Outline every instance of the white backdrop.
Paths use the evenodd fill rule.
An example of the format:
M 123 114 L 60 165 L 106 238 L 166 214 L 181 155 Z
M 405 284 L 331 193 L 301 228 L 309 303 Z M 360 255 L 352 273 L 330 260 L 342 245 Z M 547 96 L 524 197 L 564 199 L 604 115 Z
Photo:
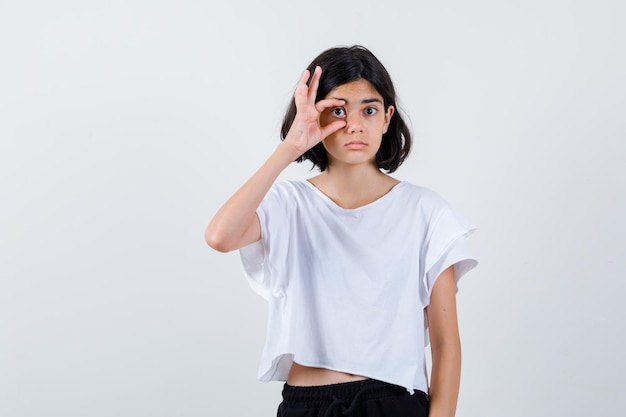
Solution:
M 220 255 L 203 244 L 203 229 L 223 201 L 257 168 L 276 146 L 282 115 L 301 72 L 314 56 L 331 46 L 359 43 L 369 47 L 389 69 L 415 132 L 416 147 L 396 177 L 435 189 L 481 227 L 472 240 L 481 265 L 461 281 L 458 299 L 464 354 L 459 417 L 624 415 L 620 392 L 626 385 L 624 350 L 624 267 L 626 194 L 626 7 L 622 1 L 373 1 L 267 2 L 145 1 L 0 1 L 0 415 L 4 417 L 69 416 L 272 416 L 279 401 L 281 384 L 255 381 L 265 329 L 265 303 L 246 286 L 235 253 Z M 290 167 L 284 177 L 301 178 L 311 175 L 309 164 Z

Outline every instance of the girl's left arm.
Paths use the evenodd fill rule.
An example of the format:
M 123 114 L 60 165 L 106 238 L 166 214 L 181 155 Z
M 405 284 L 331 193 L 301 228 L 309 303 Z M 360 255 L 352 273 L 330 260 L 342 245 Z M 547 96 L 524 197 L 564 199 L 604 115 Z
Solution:
M 461 361 L 461 350 L 457 316 L 456 299 L 456 288 L 454 274 L 454 267 L 449 267 L 438 276 L 431 293 L 430 304 L 426 309 L 428 321 L 432 359 L 432 367 L 430 387 L 430 408 L 429 417 L 454 417 L 456 409 L 460 383 Z

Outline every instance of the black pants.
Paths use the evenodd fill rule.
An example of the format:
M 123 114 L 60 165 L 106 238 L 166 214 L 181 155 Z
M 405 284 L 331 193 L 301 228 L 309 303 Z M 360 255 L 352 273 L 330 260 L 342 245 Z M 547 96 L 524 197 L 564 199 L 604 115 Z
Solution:
M 282 417 L 423 417 L 428 417 L 429 398 L 423 391 L 416 391 L 412 396 L 405 388 L 375 380 L 368 379 L 360 381 L 329 385 L 309 387 L 292 386 L 285 384 L 282 394 L 284 400 L 279 406 L 277 416 Z

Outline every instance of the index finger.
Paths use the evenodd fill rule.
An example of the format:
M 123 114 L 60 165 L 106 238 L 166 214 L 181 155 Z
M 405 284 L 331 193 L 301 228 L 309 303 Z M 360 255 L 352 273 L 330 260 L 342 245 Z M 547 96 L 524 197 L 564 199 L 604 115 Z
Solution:
M 318 112 L 321 113 L 325 110 L 331 107 L 335 107 L 344 106 L 345 104 L 345 100 L 334 98 L 328 98 L 330 99 L 325 99 L 321 100 L 316 103 L 315 102 L 315 107 Z

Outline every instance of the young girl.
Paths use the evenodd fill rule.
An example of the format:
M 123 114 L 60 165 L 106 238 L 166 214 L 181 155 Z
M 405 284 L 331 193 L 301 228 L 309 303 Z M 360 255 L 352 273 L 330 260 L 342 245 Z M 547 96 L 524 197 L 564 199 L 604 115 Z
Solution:
M 239 249 L 244 270 L 252 287 L 269 301 L 267 337 L 259 371 L 259 379 L 286 381 L 278 417 L 356 416 L 431 416 L 454 417 L 459 387 L 461 359 L 455 300 L 457 279 L 477 264 L 467 246 L 467 237 L 475 228 L 452 210 L 436 193 L 386 175 L 396 170 L 410 152 L 411 135 L 397 108 L 394 88 L 386 69 L 371 52 L 360 46 L 330 49 L 316 57 L 301 77 L 283 123 L 282 141 L 261 168 L 222 206 L 206 229 L 205 239 L 212 248 L 224 252 Z M 292 161 L 311 160 L 322 173 L 305 181 L 274 181 Z M 424 348 L 429 340 L 432 349 L 432 372 L 430 385 L 427 380 Z

